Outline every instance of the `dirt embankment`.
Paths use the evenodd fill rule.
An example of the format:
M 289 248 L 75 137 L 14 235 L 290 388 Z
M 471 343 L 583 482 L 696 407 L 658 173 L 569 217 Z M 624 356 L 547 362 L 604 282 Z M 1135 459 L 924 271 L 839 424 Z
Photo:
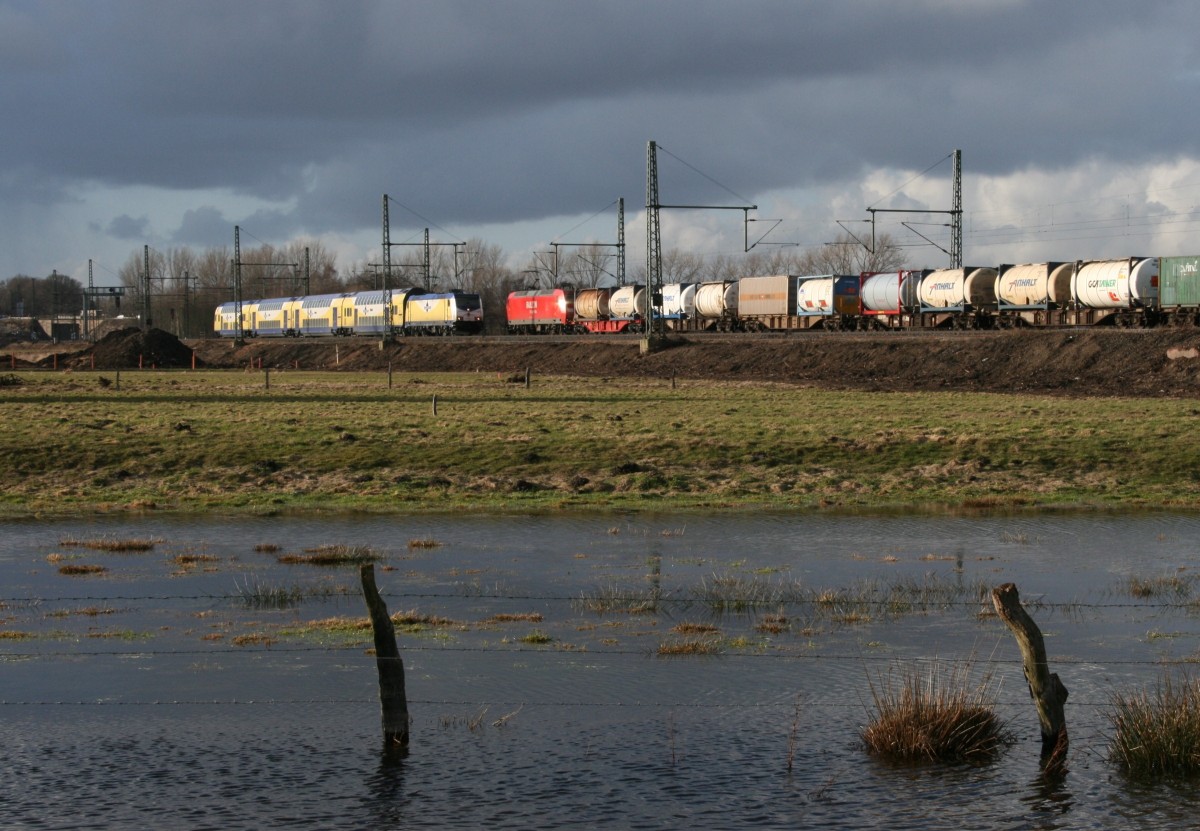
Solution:
M 643 356 L 637 341 L 582 337 L 568 342 L 537 342 L 471 338 L 407 339 L 381 349 L 377 340 L 256 340 L 239 347 L 228 340 L 206 339 L 184 343 L 162 330 L 113 332 L 95 345 L 77 344 L 53 354 L 23 355 L 17 345 L 0 350 L 14 365 L 87 369 L 191 367 L 194 353 L 197 367 L 352 370 L 385 370 L 390 364 L 399 372 L 468 372 L 523 373 L 526 368 L 539 375 L 668 377 L 781 382 L 840 389 L 1041 392 L 1075 396 L 1200 396 L 1200 331 L 1189 329 L 1126 331 L 1099 329 L 946 334 L 842 334 L 731 338 L 696 337 L 673 340 L 662 350 Z

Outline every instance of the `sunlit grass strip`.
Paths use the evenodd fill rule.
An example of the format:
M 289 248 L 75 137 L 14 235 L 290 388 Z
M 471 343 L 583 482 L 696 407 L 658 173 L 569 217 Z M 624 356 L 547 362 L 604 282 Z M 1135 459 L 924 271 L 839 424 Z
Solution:
M 354 565 L 376 562 L 383 559 L 383 555 L 368 546 L 328 545 L 307 550 L 305 554 L 287 554 L 277 557 L 277 561 L 284 564 L 303 564 L 327 566 Z
M 60 574 L 71 576 L 79 576 L 103 574 L 108 571 L 106 567 L 98 564 L 66 564 L 57 569 Z
M 660 643 L 657 650 L 658 656 L 680 656 L 711 655 L 720 654 L 720 645 L 718 641 L 700 638 L 690 638 L 681 640 Z
M 127 539 L 105 538 L 86 539 L 66 538 L 59 542 L 63 547 L 80 547 L 109 552 L 143 552 L 153 550 L 157 541 L 149 539 Z
M 1192 677 L 1177 681 L 1165 676 L 1152 690 L 1144 690 L 1128 695 L 1118 693 L 1113 696 L 1111 711 L 1107 714 L 1114 729 L 1110 744 L 1110 758 L 1129 776 L 1139 779 L 1193 777 L 1200 772 L 1200 682 Z
M 875 713 L 860 735 L 869 753 L 889 761 L 907 763 L 923 762 L 980 764 L 992 761 L 1011 739 L 1005 723 L 996 715 L 989 701 L 991 697 L 990 678 L 976 684 L 970 681 L 970 664 L 945 665 L 934 662 L 926 671 L 907 666 L 897 675 L 893 672 L 870 683 Z
M 536 612 L 530 612 L 528 613 L 498 613 L 491 616 L 484 621 L 485 624 L 492 623 L 527 622 L 540 623 L 543 619 L 543 614 Z

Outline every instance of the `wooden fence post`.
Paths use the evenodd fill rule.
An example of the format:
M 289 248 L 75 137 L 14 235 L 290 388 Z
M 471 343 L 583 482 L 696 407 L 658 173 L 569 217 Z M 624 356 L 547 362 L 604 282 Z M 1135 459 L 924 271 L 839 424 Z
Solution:
M 992 590 L 993 605 L 1000 617 L 1013 633 L 1021 650 L 1024 674 L 1038 713 L 1042 736 L 1042 764 L 1045 769 L 1062 769 L 1068 749 L 1068 736 L 1063 708 L 1069 693 L 1056 674 L 1049 672 L 1043 636 L 1036 624 L 1021 605 L 1017 588 L 1014 583 L 1006 583 Z
M 409 718 L 406 695 L 403 662 L 399 653 L 393 625 L 386 606 L 376 587 L 373 563 L 360 566 L 360 575 L 363 592 L 372 624 L 379 681 L 385 751 L 394 751 L 407 747 L 409 740 Z

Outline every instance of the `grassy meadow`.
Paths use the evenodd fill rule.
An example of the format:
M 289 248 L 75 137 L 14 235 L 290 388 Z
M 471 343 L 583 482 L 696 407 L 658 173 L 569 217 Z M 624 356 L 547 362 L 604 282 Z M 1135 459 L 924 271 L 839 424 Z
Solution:
M 8 374 L 0 388 L 0 513 L 66 514 L 94 510 L 253 511 L 321 510 L 402 511 L 605 509 L 867 508 L 1194 507 L 1200 504 L 1199 401 L 1171 399 L 1079 399 L 1023 395 L 828 391 L 758 383 L 602 378 L 516 378 L 486 374 L 394 374 L 390 387 L 387 372 L 132 371 Z

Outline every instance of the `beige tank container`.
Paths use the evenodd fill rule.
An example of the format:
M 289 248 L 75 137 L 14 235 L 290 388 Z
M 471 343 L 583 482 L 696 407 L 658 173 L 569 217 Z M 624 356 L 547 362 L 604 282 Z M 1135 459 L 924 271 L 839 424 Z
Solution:
M 610 316 L 609 301 L 611 290 L 607 288 L 582 289 L 575 296 L 575 310 L 577 318 L 584 320 L 597 320 L 606 319 Z

